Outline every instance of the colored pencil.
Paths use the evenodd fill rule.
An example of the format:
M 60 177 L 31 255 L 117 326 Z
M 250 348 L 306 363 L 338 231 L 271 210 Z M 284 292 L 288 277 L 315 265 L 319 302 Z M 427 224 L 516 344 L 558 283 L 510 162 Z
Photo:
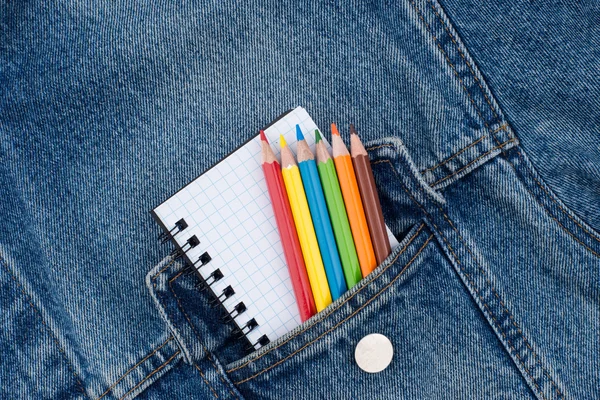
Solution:
M 282 173 L 300 243 L 301 248 L 317 311 L 319 312 L 326 308 L 332 301 L 327 279 L 308 205 L 298 166 L 291 151 L 287 145 L 284 137 L 280 136 L 282 168 Z
M 340 136 L 337 128 L 335 124 L 331 124 L 332 138 L 332 149 L 333 157 L 351 229 L 363 277 L 365 277 L 374 270 L 377 264 L 360 194 L 353 167 L 351 158 L 346 146 Z
M 352 288 L 356 284 L 362 279 L 362 275 L 358 258 L 339 183 L 334 164 L 324 143 L 321 139 L 320 131 L 315 129 L 317 167 L 321 181 L 339 253 L 346 282 L 348 288 Z
M 332 298 L 335 302 L 347 289 L 340 258 L 338 251 L 321 184 L 314 156 L 305 140 L 299 125 L 296 125 L 297 139 L 297 161 L 308 202 L 309 208 L 316 234 Z
M 288 198 L 283 181 L 281 167 L 274 154 L 262 129 L 260 133 L 262 166 L 281 241 L 301 319 L 305 321 L 317 312 L 304 261 Z
M 364 208 L 376 258 L 380 265 L 391 252 L 391 248 L 384 221 L 379 197 L 377 191 L 370 161 L 367 153 L 355 130 L 353 125 L 350 125 L 351 139 L 351 155 Z

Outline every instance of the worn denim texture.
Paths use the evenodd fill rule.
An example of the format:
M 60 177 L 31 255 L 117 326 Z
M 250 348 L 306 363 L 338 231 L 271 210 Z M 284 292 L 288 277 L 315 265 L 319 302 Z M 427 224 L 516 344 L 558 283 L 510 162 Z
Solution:
M 0 5 L 0 288 L 1 325 L 0 392 L 2 398 L 162 399 L 167 398 L 232 399 L 597 398 L 600 386 L 600 256 L 599 44 L 597 6 L 524 3 L 506 5 L 450 0 L 404 0 L 397 2 L 332 2 L 308 5 L 291 2 L 230 3 L 226 2 L 6 2 Z M 195 289 L 196 277 L 183 273 L 182 262 L 166 257 L 170 249 L 155 242 L 159 231 L 148 211 L 231 151 L 286 109 L 302 104 L 322 129 L 335 120 L 344 132 L 352 121 L 369 148 L 386 221 L 402 243 L 385 263 L 336 302 L 289 334 L 251 354 L 231 333 L 233 326 L 219 322 L 220 311 L 209 306 L 210 294 Z M 365 334 L 386 334 L 395 348 L 391 365 L 381 373 L 367 375 L 353 362 L 354 346 Z

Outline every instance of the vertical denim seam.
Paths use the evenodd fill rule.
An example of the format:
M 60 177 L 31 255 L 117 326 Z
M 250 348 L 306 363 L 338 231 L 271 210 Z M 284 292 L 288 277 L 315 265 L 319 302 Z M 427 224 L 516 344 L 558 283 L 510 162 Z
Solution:
M 50 327 L 45 321 L 41 313 L 33 303 L 30 296 L 27 293 L 24 288 L 10 269 L 7 263 L 0 254 L 0 264 L 2 264 L 17 286 L 21 291 L 25 297 L 26 300 L 32 308 L 35 314 L 37 314 L 40 319 L 42 324 L 48 332 L 65 361 L 70 372 L 74 375 L 76 383 L 79 389 L 87 398 L 91 398 L 88 394 L 73 365 L 67 356 L 66 352 L 60 343 L 58 339 Z
M 369 279 L 369 281 L 365 282 L 363 286 L 349 297 L 328 312 L 320 318 L 315 320 L 301 331 L 289 337 L 284 341 L 257 356 L 249 360 L 243 364 L 234 368 L 227 370 L 226 372 L 230 373 L 243 368 L 252 362 L 254 362 L 265 356 L 271 352 L 284 345 L 299 335 L 302 334 L 315 325 L 332 315 L 336 311 L 366 288 L 366 286 L 380 277 L 393 263 L 408 247 L 417 237 L 425 226 L 425 222 L 421 224 L 415 233 L 398 253 L 396 257 L 387 264 L 378 274 L 374 276 L 369 275 L 363 279 Z M 382 147 L 386 147 L 389 145 L 384 145 Z
M 464 82 L 460 76 L 456 68 L 450 59 L 448 55 L 441 45 L 439 41 L 428 22 L 425 19 L 422 12 L 418 7 L 414 0 L 409 0 L 414 8 L 417 12 L 419 17 L 426 27 L 430 34 L 434 40 L 437 46 L 452 69 L 456 77 L 460 83 L 464 91 L 487 130 L 491 133 L 493 132 L 489 126 L 481 111 L 468 91 Z M 501 145 L 499 141 L 493 133 L 492 136 L 497 145 Z
M 235 398 L 238 398 L 227 384 L 223 377 L 221 372 L 216 365 L 213 360 L 210 353 L 203 343 L 202 344 L 201 336 L 195 328 L 188 315 L 183 308 L 180 302 L 179 298 L 174 291 L 172 286 L 172 282 L 182 276 L 183 272 L 179 272 L 179 273 L 168 281 L 169 288 L 177 303 L 180 310 L 188 322 L 191 328 L 194 333 L 212 365 L 216 371 L 219 378 L 222 382 L 228 389 L 229 393 Z M 204 376 L 195 362 L 193 363 L 199 371 L 202 376 Z
M 127 395 L 136 389 L 149 379 L 151 376 L 158 372 L 169 364 L 177 355 L 181 353 L 181 350 L 179 350 L 175 353 L 166 361 L 160 366 L 154 370 L 150 373 L 135 386 L 132 388 L 122 396 L 119 400 L 123 400 Z
M 543 399 L 546 399 L 538 384 L 516 350 L 511 341 L 506 336 L 506 334 L 498 323 L 493 313 L 481 295 L 474 283 L 465 271 L 456 254 L 453 250 L 449 242 L 441 230 L 436 224 L 432 216 L 412 195 L 403 182 L 398 179 L 404 190 L 411 199 L 426 215 L 440 236 L 444 241 L 453 255 L 465 277 L 469 282 L 486 309 L 487 309 L 497 328 L 507 342 L 517 358 L 539 392 Z M 559 398 L 564 398 L 564 396 L 544 366 L 524 335 L 521 329 L 518 325 L 489 280 L 485 271 L 481 266 L 472 252 L 452 222 L 440 206 L 438 206 L 444 217 L 461 240 L 466 249 L 469 253 L 481 272 L 485 277 L 486 283 L 493 293 L 495 297 L 499 300 L 504 312 L 508 315 L 512 323 L 535 358 L 536 362 L 542 370 L 550 382 L 552 386 L 554 386 Z M 398 173 L 392 164 L 390 160 L 381 160 L 387 162 L 395 175 L 399 177 Z M 428 195 L 420 187 L 418 188 L 426 195 Z
M 145 361 L 153 355 L 159 350 L 172 340 L 174 339 L 174 336 L 170 336 L 168 339 L 150 353 L 146 355 L 143 359 L 130 368 L 115 381 L 104 393 L 99 396 L 96 400 L 100 400 L 113 389 L 115 388 L 117 384 L 121 382 L 128 374 Z
M 492 104 L 485 91 L 480 81 L 471 65 L 462 51 L 459 45 L 452 34 L 449 28 L 441 16 L 431 0 L 427 0 L 430 4 L 431 7 L 444 27 L 446 31 L 450 37 L 455 46 L 455 47 L 465 62 L 471 72 L 472 75 L 478 84 L 486 101 L 497 120 L 499 116 Z
M 174 321 L 174 319 L 170 313 L 168 312 L 163 300 L 163 295 L 160 294 L 160 291 L 157 290 L 157 285 L 154 281 L 153 285 L 156 294 L 163 308 L 167 314 L 168 318 L 172 321 Z M 216 393 L 208 381 L 207 381 L 202 373 L 200 373 L 200 374 L 204 381 L 216 397 L 218 397 Z M 180 272 L 178 276 L 182 274 L 184 272 Z M 170 262 L 172 263 L 175 261 L 173 260 Z M 163 268 L 164 271 L 167 268 Z M 155 275 L 155 277 L 157 276 L 159 275 Z
M 185 312 L 182 307 L 178 297 L 174 292 L 171 283 L 182 275 L 184 272 L 180 272 L 168 281 L 169 288 L 177 303 L 179 308 L 182 312 L 196 336 L 203 349 L 217 372 L 217 374 L 225 386 L 228 386 L 225 382 L 220 371 L 219 371 L 205 346 L 201 343 L 200 336 L 191 322 L 189 316 Z M 201 377 L 216 398 L 220 397 L 219 396 L 206 378 L 204 374 L 195 361 L 192 360 L 193 365 L 198 371 Z M 150 280 L 154 281 L 177 260 L 174 257 L 170 262 L 153 276 Z M 236 400 L 240 398 L 234 394 L 229 387 L 228 390 Z M 159 296 L 164 309 L 164 304 L 162 301 L 162 297 L 160 294 Z M 156 290 L 156 283 L 154 282 L 153 286 Z M 174 319 L 169 315 L 172 321 Z
M 219 398 L 218 394 L 216 392 L 212 386 L 210 384 L 206 378 L 204 374 L 194 360 L 193 363 L 194 366 L 198 371 L 201 377 L 205 383 L 210 389 L 212 393 L 215 398 Z
M 350 319 L 367 306 L 399 279 L 412 264 L 427 246 L 430 242 L 434 235 L 430 234 L 426 241 L 417 252 L 394 278 L 384 287 L 371 297 L 351 314 L 331 327 L 314 339 L 287 356 L 255 373 L 255 374 L 249 377 L 234 383 L 237 385 L 247 382 L 265 373 L 286 361 L 301 351 L 309 347 Z M 398 253 L 390 265 L 392 265 L 402 253 Z

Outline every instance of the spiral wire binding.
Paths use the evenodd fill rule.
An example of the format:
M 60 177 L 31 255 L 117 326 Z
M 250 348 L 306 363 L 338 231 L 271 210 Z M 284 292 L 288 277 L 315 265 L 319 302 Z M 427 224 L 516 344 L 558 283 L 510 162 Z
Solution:
M 174 227 L 170 230 L 167 232 L 165 231 L 160 234 L 158 239 L 161 244 L 165 243 L 176 236 L 179 233 L 188 227 L 188 225 L 186 221 L 182 218 L 176 222 Z
M 225 277 L 222 271 L 218 268 L 213 271 L 205 278 L 199 273 L 200 269 L 209 263 L 212 259 L 208 252 L 202 253 L 196 261 L 192 262 L 187 255 L 187 252 L 200 244 L 200 240 L 194 235 L 187 239 L 183 245 L 179 246 L 173 238 L 188 227 L 187 222 L 182 218 L 176 222 L 174 227 L 168 231 L 166 229 L 159 237 L 159 241 L 162 243 L 172 240 L 176 247 L 170 254 L 173 258 L 177 259 L 185 256 L 186 264 L 183 271 L 187 276 L 195 272 L 200 279 L 194 286 L 202 292 L 210 288 L 215 298 L 209 303 L 214 307 L 221 305 L 225 310 L 227 314 L 220 318 L 223 323 L 232 322 L 238 318 L 248 310 L 244 302 L 240 302 L 234 306 L 231 311 L 225 307 L 224 302 L 235 294 L 234 288 L 230 285 L 224 288 L 220 294 L 215 293 L 211 286 Z M 239 339 L 245 337 L 251 345 L 248 349 L 256 349 L 260 344 L 261 348 L 271 342 L 267 335 L 263 335 L 253 344 L 249 341 L 247 335 L 259 326 L 259 324 L 254 317 L 242 324 L 238 324 L 233 332 L 234 336 Z
M 177 248 L 172 251 L 170 255 L 174 258 L 177 259 L 183 256 L 186 252 L 192 248 L 196 247 L 200 242 L 200 241 L 195 234 L 194 236 L 190 237 L 180 248 Z
M 234 306 L 234 309 L 225 316 L 220 319 L 224 322 L 227 322 L 232 321 L 240 315 L 247 310 L 247 308 L 244 303 L 245 302 L 241 302 Z

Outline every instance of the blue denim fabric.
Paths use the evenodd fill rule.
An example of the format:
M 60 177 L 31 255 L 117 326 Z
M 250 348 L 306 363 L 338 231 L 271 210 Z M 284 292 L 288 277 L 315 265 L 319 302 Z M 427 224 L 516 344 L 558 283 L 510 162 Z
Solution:
M 0 391 L 2 398 L 202 399 L 597 398 L 600 385 L 600 248 L 599 87 L 596 83 L 599 57 L 598 10 L 592 6 L 472 3 L 461 0 L 443 1 L 447 13 L 433 0 L 406 0 L 399 2 L 347 2 L 307 5 L 295 3 L 157 2 L 5 2 L 0 7 L 0 287 L 1 326 Z M 220 311 L 210 306 L 210 294 L 195 290 L 196 277 L 182 273 L 183 265 L 155 242 L 159 231 L 148 211 L 231 151 L 282 112 L 297 105 L 304 105 L 322 129 L 335 120 L 345 132 L 352 121 L 368 145 L 386 220 L 402 244 L 377 270 L 323 311 L 287 335 L 252 353 L 231 335 L 233 326 L 219 322 Z M 391 365 L 381 373 L 367 375 L 353 362 L 354 348 L 363 335 L 378 332 L 390 338 L 395 352 Z

